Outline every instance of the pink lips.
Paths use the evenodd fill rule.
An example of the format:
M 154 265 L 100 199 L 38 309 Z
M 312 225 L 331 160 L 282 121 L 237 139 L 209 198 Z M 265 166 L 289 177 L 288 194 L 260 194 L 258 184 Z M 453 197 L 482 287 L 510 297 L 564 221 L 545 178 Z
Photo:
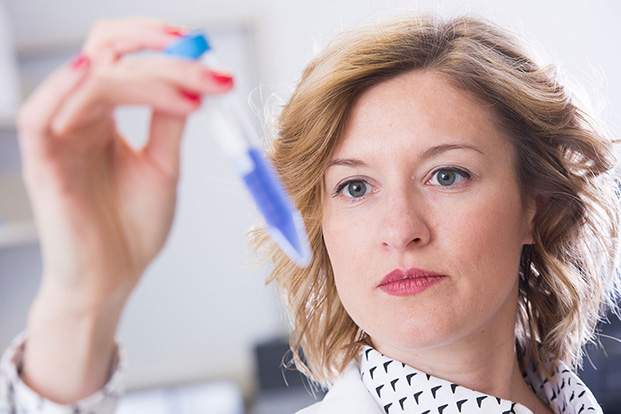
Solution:
M 447 276 L 436 273 L 413 268 L 405 271 L 398 269 L 391 272 L 385 276 L 378 286 L 382 290 L 387 293 L 394 296 L 405 296 L 420 293 L 432 285 L 441 281 Z

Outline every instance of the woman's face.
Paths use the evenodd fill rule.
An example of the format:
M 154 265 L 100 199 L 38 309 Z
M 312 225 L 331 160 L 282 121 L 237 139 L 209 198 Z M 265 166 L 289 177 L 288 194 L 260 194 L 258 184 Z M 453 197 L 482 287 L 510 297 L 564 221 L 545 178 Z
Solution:
M 374 86 L 355 100 L 343 138 L 337 147 L 325 176 L 327 193 L 323 219 L 323 232 L 340 298 L 349 315 L 370 337 L 379 350 L 390 355 L 407 350 L 417 350 L 455 344 L 485 335 L 513 335 L 517 307 L 519 262 L 522 246 L 530 242 L 535 203 L 521 199 L 514 168 L 514 149 L 493 124 L 491 110 L 452 86 L 438 72 L 409 72 Z

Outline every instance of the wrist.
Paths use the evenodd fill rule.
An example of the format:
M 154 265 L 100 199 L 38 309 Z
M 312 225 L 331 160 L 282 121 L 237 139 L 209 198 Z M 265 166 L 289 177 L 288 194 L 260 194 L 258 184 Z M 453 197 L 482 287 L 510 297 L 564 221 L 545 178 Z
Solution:
M 33 303 L 28 320 L 28 338 L 25 347 L 22 376 L 25 383 L 42 396 L 58 403 L 72 403 L 97 391 L 106 384 L 111 374 L 110 369 L 116 350 L 115 335 L 122 311 L 124 302 L 120 303 L 116 300 L 86 305 L 82 302 L 42 289 Z
M 104 274 L 95 275 L 91 274 L 74 275 L 70 277 L 60 277 L 55 274 L 45 273 L 42 278 L 40 286 L 30 311 L 41 309 L 45 314 L 52 312 L 74 317 L 91 317 L 99 316 L 103 317 L 122 311 L 135 285 L 134 278 Z
M 41 289 L 35 298 L 31 306 L 28 317 L 28 331 L 54 331 L 63 330 L 77 334 L 91 334 L 115 332 L 125 303 L 125 300 L 108 298 L 100 300 L 87 300 L 78 296 L 48 291 Z M 70 330 L 80 328 L 76 331 Z

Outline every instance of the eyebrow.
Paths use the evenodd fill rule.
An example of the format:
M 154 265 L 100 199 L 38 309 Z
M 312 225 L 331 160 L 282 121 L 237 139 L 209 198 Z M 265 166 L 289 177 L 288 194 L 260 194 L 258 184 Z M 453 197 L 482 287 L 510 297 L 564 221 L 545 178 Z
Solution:
M 353 167 L 353 168 L 366 166 L 367 164 L 360 160 L 356 159 L 334 159 L 329 163 L 328 168 L 332 167 L 333 166 L 340 166 Z
M 470 145 L 464 144 L 443 144 L 436 146 L 432 147 L 423 152 L 421 156 L 422 159 L 427 159 L 432 158 L 442 153 L 453 150 L 457 150 L 461 149 L 472 150 L 477 152 L 483 155 L 486 155 L 482 151 L 475 147 Z
M 444 144 L 432 147 L 423 152 L 420 157 L 422 159 L 429 159 L 448 151 L 464 149 L 467 150 L 472 150 L 484 155 L 486 155 L 480 150 L 474 146 L 463 144 Z M 328 168 L 335 166 L 344 166 L 354 168 L 368 166 L 364 161 L 357 159 L 342 159 L 338 158 L 333 160 L 329 163 Z

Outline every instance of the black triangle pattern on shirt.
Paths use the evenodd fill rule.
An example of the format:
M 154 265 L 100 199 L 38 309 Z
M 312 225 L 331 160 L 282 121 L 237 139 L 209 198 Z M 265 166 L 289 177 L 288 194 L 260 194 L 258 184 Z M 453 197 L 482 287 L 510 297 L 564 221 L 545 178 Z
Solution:
M 384 369 L 387 374 L 388 371 L 388 367 L 393 361 L 391 360 L 386 362 L 383 365 Z
M 383 384 L 379 386 L 375 389 L 377 393 L 378 397 L 382 398 L 381 397 L 381 390 L 384 386 Z
M 378 352 L 370 348 L 366 348 L 363 352 L 361 367 L 367 375 L 362 376 L 363 382 L 374 384 L 373 388 L 373 396 L 385 414 L 393 414 L 407 412 L 422 412 L 428 409 L 435 414 L 468 414 L 467 410 L 463 412 L 469 398 L 479 398 L 478 403 L 471 406 L 482 407 L 483 412 L 493 406 L 485 404 L 486 396 L 481 397 L 480 392 L 472 396 L 472 391 L 450 382 L 439 379 L 428 374 L 420 376 L 419 372 L 406 365 L 399 363 L 393 364 L 394 360 L 385 357 Z M 510 409 L 511 403 L 507 401 L 502 404 L 502 411 L 495 411 L 499 414 Z M 500 407 L 495 398 L 490 400 L 494 402 L 494 407 Z
M 400 399 L 399 402 L 401 408 L 403 411 L 404 403 L 407 399 L 407 397 L 404 397 Z
M 531 412 L 523 406 L 511 401 L 489 396 L 416 370 L 402 363 L 392 364 L 393 360 L 387 357 L 370 347 L 365 347 L 360 363 L 361 374 L 370 374 L 361 376 L 363 382 L 368 389 L 374 391 L 370 394 L 386 414 L 410 413 L 467 414 L 511 414 Z M 583 414 L 592 413 L 603 414 L 590 392 L 582 382 L 571 380 L 577 377 L 563 365 L 553 372 L 553 381 L 547 380 L 541 371 L 535 368 L 524 373 L 525 380 L 531 388 L 538 391 L 538 397 L 551 407 L 554 412 L 560 414 Z M 384 369 L 376 370 L 381 365 Z
M 395 390 L 395 385 L 399 380 L 399 378 L 395 378 L 397 379 L 392 380 L 390 383 L 393 390 L 394 392 Z

